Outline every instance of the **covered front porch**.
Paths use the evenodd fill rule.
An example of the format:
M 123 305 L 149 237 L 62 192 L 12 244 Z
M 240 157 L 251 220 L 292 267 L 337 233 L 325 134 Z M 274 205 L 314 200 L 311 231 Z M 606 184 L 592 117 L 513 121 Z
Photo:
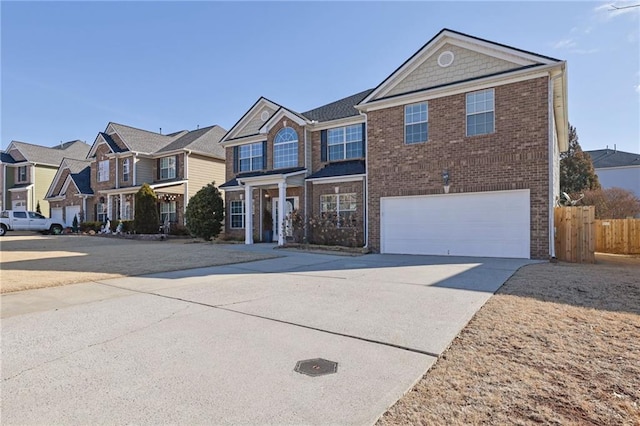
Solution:
M 304 204 L 304 190 L 306 169 L 302 168 L 240 175 L 220 187 L 225 190 L 227 205 L 226 231 L 232 237 L 240 238 L 243 232 L 245 244 L 253 244 L 258 241 L 267 242 L 276 242 L 280 245 L 284 245 L 287 240 L 294 238 L 294 223 L 299 216 L 298 212 Z

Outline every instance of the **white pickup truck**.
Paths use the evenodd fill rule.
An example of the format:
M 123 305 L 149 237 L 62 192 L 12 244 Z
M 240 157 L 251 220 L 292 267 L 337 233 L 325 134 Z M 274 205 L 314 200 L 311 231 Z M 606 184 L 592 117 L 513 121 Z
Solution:
M 0 212 L 0 236 L 4 236 L 7 231 L 12 231 L 25 230 L 46 233 L 60 234 L 65 226 L 54 219 L 47 218 L 40 213 L 28 211 L 16 211 L 8 210 Z

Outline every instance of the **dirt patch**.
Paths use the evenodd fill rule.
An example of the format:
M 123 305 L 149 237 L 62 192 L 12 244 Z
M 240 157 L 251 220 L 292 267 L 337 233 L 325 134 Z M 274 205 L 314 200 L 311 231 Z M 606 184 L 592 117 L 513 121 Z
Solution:
M 560 424 L 564 425 L 603 424 L 640 425 L 640 259 L 599 257 L 596 265 L 554 264 L 538 264 L 523 267 L 489 300 L 427 374 L 379 420 L 378 425 L 419 424 Z
M 16 236 L 4 236 L 0 242 L 0 277 L 2 293 L 105 279 L 244 262 L 279 257 L 276 253 L 268 254 L 225 249 L 225 245 L 201 242 L 197 243 L 189 239 L 180 239 L 164 241 L 149 241 L 127 240 L 116 237 L 76 236 L 44 236 L 31 234 Z

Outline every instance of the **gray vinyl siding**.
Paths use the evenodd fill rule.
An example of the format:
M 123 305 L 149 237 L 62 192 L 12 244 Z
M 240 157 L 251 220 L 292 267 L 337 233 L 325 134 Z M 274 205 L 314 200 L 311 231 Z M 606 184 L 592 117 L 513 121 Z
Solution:
M 148 183 L 150 184 L 154 182 L 154 174 L 153 176 L 154 161 L 156 160 L 144 158 L 139 158 L 135 165 L 136 169 L 136 185 L 141 185 L 144 183 Z

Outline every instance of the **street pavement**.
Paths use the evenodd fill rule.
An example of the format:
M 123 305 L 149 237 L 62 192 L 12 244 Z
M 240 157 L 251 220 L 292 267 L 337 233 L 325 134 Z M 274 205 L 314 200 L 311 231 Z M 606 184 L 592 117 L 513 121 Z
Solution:
M 278 250 L 279 258 L 239 264 L 109 280 L 7 294 L 1 297 L 2 329 L 2 424 L 123 424 L 371 424 L 419 380 L 488 298 L 518 269 L 530 260 L 390 255 L 341 256 Z M 337 362 L 337 372 L 316 378 L 293 371 L 298 361 L 319 358 Z M 236 250 L 273 250 L 272 245 L 232 246 Z

